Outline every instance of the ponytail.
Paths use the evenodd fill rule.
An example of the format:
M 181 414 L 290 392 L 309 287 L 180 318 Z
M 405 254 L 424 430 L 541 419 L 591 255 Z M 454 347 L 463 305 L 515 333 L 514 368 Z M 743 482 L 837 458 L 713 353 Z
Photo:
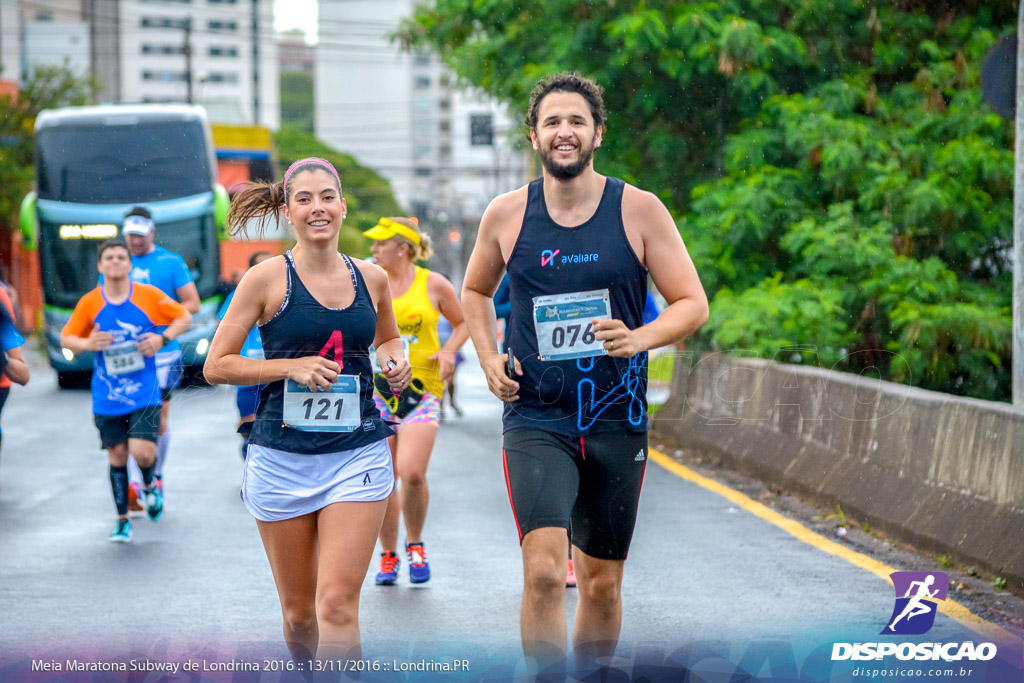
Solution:
M 416 251 L 416 260 L 423 261 L 427 261 L 434 255 L 434 251 L 432 247 L 430 237 L 426 233 L 422 232 L 420 233 L 421 239 L 420 246 L 412 245 Z
M 233 197 L 227 217 L 228 232 L 233 236 L 246 233 L 247 225 L 254 219 L 259 219 L 256 238 L 262 238 L 266 230 L 266 225 L 271 216 L 275 227 L 280 221 L 280 213 L 286 199 L 282 182 L 249 182 Z

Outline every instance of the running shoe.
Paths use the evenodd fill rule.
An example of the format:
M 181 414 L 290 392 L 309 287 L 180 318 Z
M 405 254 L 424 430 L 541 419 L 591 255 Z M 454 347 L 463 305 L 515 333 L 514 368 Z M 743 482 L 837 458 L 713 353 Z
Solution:
M 162 489 L 157 482 L 144 489 L 148 517 L 153 521 L 157 521 L 161 516 L 163 511 L 163 498 Z
M 142 503 L 141 498 L 142 498 L 140 488 L 137 483 L 132 482 L 129 484 L 128 499 L 128 510 L 129 516 L 134 517 L 141 516 L 145 509 Z
M 109 539 L 111 542 L 126 543 L 131 540 L 131 534 L 132 526 L 130 520 L 121 518 L 118 518 L 114 529 L 110 534 Z
M 410 566 L 410 583 L 424 583 L 430 579 L 430 570 L 424 545 L 421 541 L 417 543 L 407 543 L 406 548 Z
M 572 559 L 571 558 L 568 560 L 568 564 L 566 580 L 566 587 L 577 587 L 577 582 Z
M 393 552 L 381 552 L 380 570 L 376 576 L 376 585 L 394 585 L 398 577 L 398 568 L 400 564 L 400 560 L 397 554 Z

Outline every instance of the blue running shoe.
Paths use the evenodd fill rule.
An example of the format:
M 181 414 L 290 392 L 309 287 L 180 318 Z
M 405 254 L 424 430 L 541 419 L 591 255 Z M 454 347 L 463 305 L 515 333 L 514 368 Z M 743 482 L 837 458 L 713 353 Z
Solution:
M 109 537 L 110 542 L 126 543 L 131 540 L 131 533 L 132 527 L 131 523 L 128 519 L 118 518 L 114 529 Z
M 382 552 L 381 557 L 380 570 L 376 576 L 376 585 L 394 585 L 398 577 L 398 568 L 400 564 L 400 560 L 396 553 L 392 552 Z
M 410 564 L 410 583 L 422 583 L 427 582 L 430 578 L 430 570 L 423 542 L 416 543 L 406 543 L 406 549 Z
M 155 483 L 148 487 L 144 488 L 144 492 L 148 516 L 152 521 L 156 521 L 161 517 L 163 510 L 163 500 L 162 487 Z

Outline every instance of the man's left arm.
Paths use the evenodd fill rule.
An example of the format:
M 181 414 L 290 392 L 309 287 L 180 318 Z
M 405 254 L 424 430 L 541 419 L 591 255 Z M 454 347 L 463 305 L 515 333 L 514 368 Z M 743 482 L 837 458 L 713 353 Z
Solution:
M 176 289 L 176 294 L 179 301 L 189 313 L 194 314 L 199 312 L 200 308 L 200 298 L 194 282 L 189 283 Z
M 609 356 L 628 357 L 641 352 L 679 342 L 695 333 L 707 320 L 709 311 L 707 298 L 696 270 L 671 215 L 656 195 L 627 186 L 623 196 L 623 220 L 627 234 L 637 238 L 642 246 L 641 260 L 647 268 L 658 290 L 666 300 L 668 305 L 655 320 L 634 330 L 629 330 L 622 321 L 614 320 L 596 321 L 594 327 L 598 339 L 605 340 Z

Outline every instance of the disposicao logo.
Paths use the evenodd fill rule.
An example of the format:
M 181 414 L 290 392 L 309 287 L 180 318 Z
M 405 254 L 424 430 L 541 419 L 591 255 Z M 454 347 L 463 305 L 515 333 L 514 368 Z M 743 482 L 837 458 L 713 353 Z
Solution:
M 560 250 L 546 250 L 542 251 L 541 258 L 541 266 L 553 265 L 554 259 L 560 251 Z
M 890 575 L 895 591 L 895 606 L 887 625 L 879 634 L 920 635 L 929 631 L 934 624 L 938 604 L 936 600 L 943 600 L 947 598 L 949 583 L 948 575 L 942 572 L 913 572 L 897 571 Z
M 898 572 L 890 574 L 895 592 L 895 603 L 892 613 L 880 635 L 920 635 L 926 633 L 933 627 L 939 600 L 946 600 L 949 586 L 949 576 L 942 572 Z M 831 657 L 832 661 L 849 660 L 881 660 L 892 655 L 902 661 L 912 660 L 925 661 L 985 661 L 993 659 L 997 653 L 997 646 L 990 642 L 975 643 L 967 642 L 937 642 L 905 643 L 893 642 L 834 643 Z

